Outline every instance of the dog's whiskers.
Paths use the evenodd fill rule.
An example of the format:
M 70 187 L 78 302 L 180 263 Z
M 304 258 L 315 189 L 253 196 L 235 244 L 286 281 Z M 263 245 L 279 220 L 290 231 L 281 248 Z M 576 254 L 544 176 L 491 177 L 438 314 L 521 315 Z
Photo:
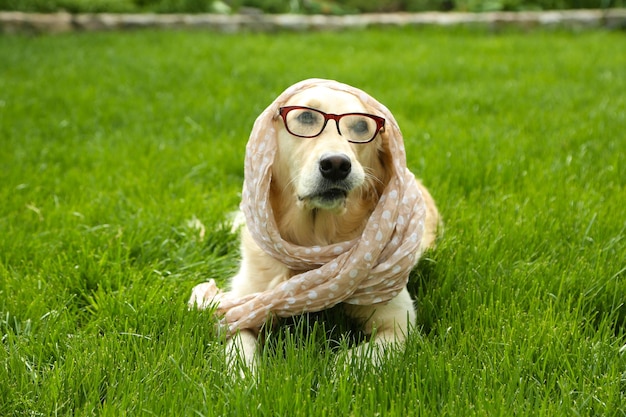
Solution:
M 365 174 L 365 181 L 372 184 L 376 184 L 377 183 L 383 185 L 383 181 L 375 175 L 375 171 L 372 167 L 363 167 Z
M 300 174 L 296 175 L 287 182 L 284 186 L 282 190 L 283 193 L 287 192 L 289 188 L 297 188 L 293 185 L 295 184 L 299 181 L 300 177 Z
M 359 189 L 361 190 L 361 196 L 364 193 L 368 193 L 376 195 L 376 197 L 379 197 L 378 192 L 377 185 L 381 185 L 384 186 L 384 182 L 377 176 L 376 177 L 375 172 L 372 168 L 364 167 L 365 176 L 365 180 L 363 184 Z

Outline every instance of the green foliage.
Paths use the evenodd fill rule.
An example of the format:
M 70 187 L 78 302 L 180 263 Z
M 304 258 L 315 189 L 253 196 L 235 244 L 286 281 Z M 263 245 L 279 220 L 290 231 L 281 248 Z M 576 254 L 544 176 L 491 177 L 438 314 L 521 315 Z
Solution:
M 230 0 L 223 2 L 236 12 L 244 8 L 252 8 L 267 13 L 339 14 L 407 11 L 411 12 L 426 11 L 447 11 L 452 10 L 478 12 L 507 10 L 507 11 L 595 8 L 625 7 L 624 0 L 381 0 L 294 0 L 290 1 L 276 0 Z M 17 10 L 31 12 L 53 12 L 61 10 L 78 13 L 93 12 L 133 13 L 142 12 L 177 13 L 204 13 L 213 11 L 213 0 L 0 0 L 0 10 Z
M 70 12 L 80 12 L 84 13 L 101 12 L 134 12 L 138 10 L 132 0 L 0 0 L 0 10 L 16 10 L 30 12 L 43 12 L 48 13 L 63 10 Z
M 549 10 L 570 9 L 594 9 L 612 7 L 623 7 L 624 4 L 622 0 L 618 0 L 612 4 L 606 1 L 600 2 L 597 0 L 455 0 L 454 5 L 455 10 L 461 11 L 478 12 L 503 11 Z
M 203 13 L 210 12 L 212 1 L 206 0 L 134 0 L 136 5 L 142 10 L 152 10 L 163 13 Z
M 74 13 L 96 13 L 100 12 L 123 13 L 153 12 L 166 13 L 206 13 L 212 10 L 211 6 L 213 2 L 209 0 L 0 0 L 0 10 L 18 10 L 32 12 L 52 12 L 63 10 Z
M 476 30 L 406 29 L 343 32 L 223 35 L 200 32 L 135 32 L 26 37 L 0 36 L 0 329 L 0 415 L 250 415 L 329 416 L 346 415 L 553 416 L 626 414 L 626 230 L 624 200 L 626 181 L 626 95 L 626 56 L 620 53 L 624 34 L 605 32 L 484 33 Z M 237 270 L 237 239 L 223 223 L 240 199 L 244 146 L 255 118 L 286 86 L 308 77 L 335 78 L 366 90 L 390 108 L 404 132 L 408 165 L 431 189 L 447 224 L 444 237 L 414 273 L 409 289 L 417 298 L 419 328 L 412 332 L 405 347 L 374 367 L 366 356 L 346 367 L 335 366 L 350 345 L 360 341 L 358 333 L 333 311 L 289 320 L 268 336 L 256 377 L 231 378 L 211 312 L 188 311 L 185 304 L 193 286 L 211 277 L 223 284 Z M 346 339 L 338 330 L 353 330 Z
M 235 10 L 237 10 L 243 7 L 247 7 L 259 9 L 261 11 L 269 13 L 286 13 L 291 12 L 291 2 L 282 0 L 234 0 L 227 3 L 232 5 Z

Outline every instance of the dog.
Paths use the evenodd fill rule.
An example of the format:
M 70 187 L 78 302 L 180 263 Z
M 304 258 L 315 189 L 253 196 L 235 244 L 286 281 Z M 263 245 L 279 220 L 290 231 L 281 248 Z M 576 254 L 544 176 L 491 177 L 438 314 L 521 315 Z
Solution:
M 357 95 L 326 85 L 314 84 L 291 95 L 271 121 L 276 134 L 276 151 L 271 170 L 271 184 L 269 190 L 269 199 L 278 231 L 284 240 L 300 247 L 319 247 L 352 241 L 360 236 L 391 179 L 390 168 L 394 158 L 389 149 L 389 139 L 383 118 Z M 402 344 L 417 319 L 414 304 L 406 286 L 387 302 L 362 305 L 343 303 L 346 315 L 360 323 L 364 332 L 372 337 L 367 343 L 376 347 Z M 235 297 L 243 297 L 273 289 L 303 271 L 294 269 L 267 253 L 251 235 L 248 225 L 241 226 L 241 262 L 239 272 L 230 280 L 230 294 Z M 435 202 L 426 188 L 416 179 L 425 208 L 424 229 L 415 254 L 415 261 L 428 249 L 434 247 L 441 221 Z M 258 329 L 240 329 L 227 341 L 229 356 L 241 358 L 250 369 L 254 367 L 258 344 Z M 192 290 L 190 305 L 206 303 L 205 289 L 201 283 Z

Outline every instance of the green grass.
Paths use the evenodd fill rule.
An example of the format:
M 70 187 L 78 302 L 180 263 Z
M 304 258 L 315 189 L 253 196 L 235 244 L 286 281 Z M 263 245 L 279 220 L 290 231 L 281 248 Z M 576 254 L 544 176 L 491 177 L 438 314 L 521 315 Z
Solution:
M 406 30 L 331 33 L 218 35 L 204 32 L 143 32 L 69 35 L 50 37 L 0 37 L 0 415 L 238 415 L 329 416 L 410 415 L 487 416 L 626 415 L 626 93 L 624 33 L 594 32 L 577 33 L 549 32 L 491 34 L 478 31 Z M 193 285 L 212 277 L 223 283 L 237 268 L 237 240 L 222 225 L 225 215 L 237 207 L 241 187 L 244 146 L 255 117 L 288 85 L 312 76 L 337 79 L 365 89 L 391 109 L 404 131 L 409 165 L 429 186 L 446 220 L 446 236 L 414 276 L 410 288 L 418 298 L 420 331 L 412 334 L 405 348 L 378 367 L 361 365 L 351 370 L 333 370 L 336 353 L 346 343 L 327 340 L 324 326 L 297 324 L 270 339 L 255 379 L 231 380 L 210 312 L 188 312 L 185 304 Z M 196 219 L 206 227 L 204 236 L 192 220 Z

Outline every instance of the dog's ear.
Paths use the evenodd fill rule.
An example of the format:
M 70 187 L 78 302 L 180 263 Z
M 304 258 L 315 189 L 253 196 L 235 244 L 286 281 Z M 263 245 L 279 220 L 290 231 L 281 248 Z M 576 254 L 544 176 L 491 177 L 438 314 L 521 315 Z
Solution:
M 393 155 L 391 154 L 391 150 L 389 146 L 389 129 L 384 129 L 380 132 L 378 140 L 377 138 L 378 158 L 386 173 L 391 170 L 391 166 L 393 162 Z
M 390 142 L 389 134 L 387 130 L 383 129 L 380 133 L 377 142 L 377 146 L 378 156 L 380 161 L 382 165 L 385 170 L 389 169 L 392 163 L 392 157 L 389 144 Z
M 377 147 L 377 154 L 380 165 L 380 172 L 375 173 L 380 181 L 377 185 L 379 196 L 390 180 L 392 175 L 393 156 L 392 155 L 389 144 L 390 140 L 388 131 L 384 130 L 380 132 L 379 137 L 375 139 Z

